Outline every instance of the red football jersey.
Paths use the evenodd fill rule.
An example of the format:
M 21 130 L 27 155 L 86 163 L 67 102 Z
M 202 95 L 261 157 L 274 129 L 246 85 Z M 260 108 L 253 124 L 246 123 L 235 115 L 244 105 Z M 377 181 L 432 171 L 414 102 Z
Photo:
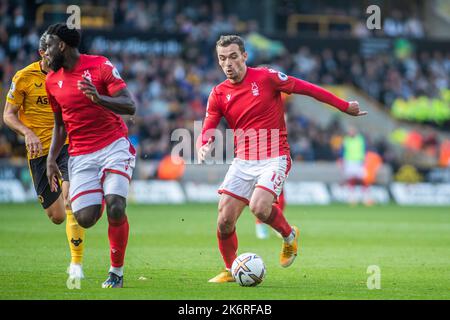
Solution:
M 228 79 L 213 88 L 208 100 L 207 111 L 201 137 L 203 145 L 215 134 L 212 129 L 216 128 L 222 117 L 226 119 L 230 128 L 234 130 L 235 154 L 237 158 L 248 160 L 260 160 L 285 155 L 289 155 L 290 151 L 287 139 L 287 133 L 284 115 L 284 108 L 281 95 L 282 92 L 290 94 L 295 93 L 308 95 L 328 104 L 332 105 L 341 110 L 348 108 L 348 103 L 322 88 L 310 83 L 284 74 L 272 69 L 247 67 L 247 71 L 242 81 L 236 84 L 231 83 Z
M 106 95 L 111 96 L 116 92 L 126 87 L 117 70 L 108 59 L 102 56 L 97 56 L 81 54 L 73 70 L 67 71 L 62 68 L 55 72 L 50 72 L 46 78 L 46 87 L 49 101 L 54 112 L 61 112 L 69 139 L 69 154 L 73 156 L 92 153 L 101 149 L 118 139 L 127 136 L 128 130 L 121 116 L 102 106 L 94 104 L 78 87 L 78 81 L 83 80 L 83 75 L 92 81 L 100 95 Z

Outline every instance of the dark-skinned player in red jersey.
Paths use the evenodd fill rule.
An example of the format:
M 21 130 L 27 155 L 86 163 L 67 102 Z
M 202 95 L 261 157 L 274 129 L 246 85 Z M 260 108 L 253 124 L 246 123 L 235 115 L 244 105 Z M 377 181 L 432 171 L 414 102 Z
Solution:
M 260 220 L 269 225 L 283 236 L 283 241 L 280 260 L 281 267 L 290 267 L 297 255 L 300 232 L 297 227 L 290 225 L 278 207 L 273 204 L 281 192 L 291 166 L 290 151 L 287 139 L 287 132 L 284 117 L 284 109 L 281 98 L 281 92 L 307 95 L 332 106 L 352 116 L 365 116 L 367 111 L 361 111 L 358 102 L 354 101 L 347 102 L 318 86 L 271 69 L 246 67 L 247 56 L 243 39 L 234 35 L 221 36 L 216 45 L 217 56 L 220 66 L 227 77 L 225 81 L 213 88 L 208 100 L 207 111 L 201 135 L 201 146 L 198 150 L 198 161 L 204 161 L 213 148 L 214 130 L 222 117 L 226 119 L 230 128 L 234 130 L 235 150 L 235 157 L 219 190 L 221 195 L 218 208 L 217 233 L 219 250 L 225 263 L 225 269 L 209 281 L 215 283 L 234 282 L 230 267 L 237 256 L 238 242 L 235 225 L 244 208 L 248 205 L 252 213 Z
M 125 211 L 129 185 L 135 163 L 135 151 L 127 137 L 127 128 L 120 115 L 133 115 L 135 111 L 135 104 L 124 82 L 116 69 L 106 57 L 80 54 L 78 47 L 81 39 L 79 31 L 61 23 L 50 26 L 47 30 L 47 49 L 45 53 L 52 71 L 46 76 L 46 87 L 50 104 L 53 110 L 55 123 L 52 141 L 47 161 L 47 176 L 52 190 L 56 190 L 57 179 L 60 175 L 56 162 L 56 158 L 60 151 L 68 133 L 69 139 L 69 175 L 71 183 L 69 191 L 73 213 L 80 226 L 90 229 L 102 215 L 102 203 L 105 202 L 109 225 L 108 230 L 111 264 L 107 280 L 102 284 L 103 288 L 123 288 L 123 267 L 129 232 L 129 226 Z

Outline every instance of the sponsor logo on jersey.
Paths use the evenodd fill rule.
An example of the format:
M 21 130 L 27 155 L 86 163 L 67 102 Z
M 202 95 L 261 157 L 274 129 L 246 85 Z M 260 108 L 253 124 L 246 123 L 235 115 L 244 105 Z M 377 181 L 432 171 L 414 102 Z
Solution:
M 35 87 L 39 88 L 42 87 L 42 83 L 38 84 L 34 83 Z
M 231 94 L 227 94 L 226 97 L 227 101 L 229 102 L 231 98 Z
M 60 88 L 62 88 L 63 82 L 61 79 L 60 81 L 57 82 L 59 83 L 57 83 Z
M 48 100 L 47 96 L 38 96 L 36 103 L 37 104 L 43 104 L 47 105 L 48 104 Z

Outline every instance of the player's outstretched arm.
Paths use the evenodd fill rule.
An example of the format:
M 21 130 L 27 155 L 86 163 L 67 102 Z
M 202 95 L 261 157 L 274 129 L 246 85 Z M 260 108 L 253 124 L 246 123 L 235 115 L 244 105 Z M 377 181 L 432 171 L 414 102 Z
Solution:
M 367 111 L 361 111 L 359 107 L 359 103 L 356 101 L 352 101 L 348 102 L 338 97 L 332 93 L 322 87 L 318 86 L 306 81 L 291 77 L 289 78 L 294 80 L 294 88 L 293 93 L 301 94 L 310 96 L 314 98 L 319 101 L 326 103 L 350 115 L 355 116 L 363 116 L 367 114 Z
M 57 165 L 56 160 L 66 140 L 67 135 L 61 112 L 54 112 L 54 125 L 52 139 L 49 153 L 47 159 L 47 176 L 51 189 L 53 192 L 57 191 L 58 181 L 62 176 Z
M 9 102 L 6 102 L 3 117 L 5 124 L 10 128 L 19 134 L 23 135 L 25 138 L 25 144 L 31 158 L 41 155 L 42 151 L 42 144 L 40 140 L 33 131 L 22 123 L 18 117 L 19 107 Z
M 100 105 L 112 111 L 117 114 L 126 115 L 134 115 L 136 108 L 134 101 L 131 96 L 128 90 L 124 88 L 114 93 L 112 96 L 100 95 L 95 87 L 90 80 L 83 76 L 83 80 L 78 82 L 78 89 L 82 91 L 93 103 Z

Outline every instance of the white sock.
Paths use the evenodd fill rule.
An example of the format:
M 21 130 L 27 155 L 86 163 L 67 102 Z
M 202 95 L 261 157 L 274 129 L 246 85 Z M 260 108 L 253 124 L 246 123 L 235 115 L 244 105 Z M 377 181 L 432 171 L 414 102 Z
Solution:
M 124 276 L 123 275 L 123 266 L 121 267 L 113 267 L 111 266 L 109 270 L 109 272 L 111 272 L 119 276 L 120 277 Z
M 295 231 L 293 228 L 291 232 L 289 235 L 290 236 L 284 237 L 283 236 L 284 241 L 289 244 L 293 244 L 292 243 L 295 238 Z

